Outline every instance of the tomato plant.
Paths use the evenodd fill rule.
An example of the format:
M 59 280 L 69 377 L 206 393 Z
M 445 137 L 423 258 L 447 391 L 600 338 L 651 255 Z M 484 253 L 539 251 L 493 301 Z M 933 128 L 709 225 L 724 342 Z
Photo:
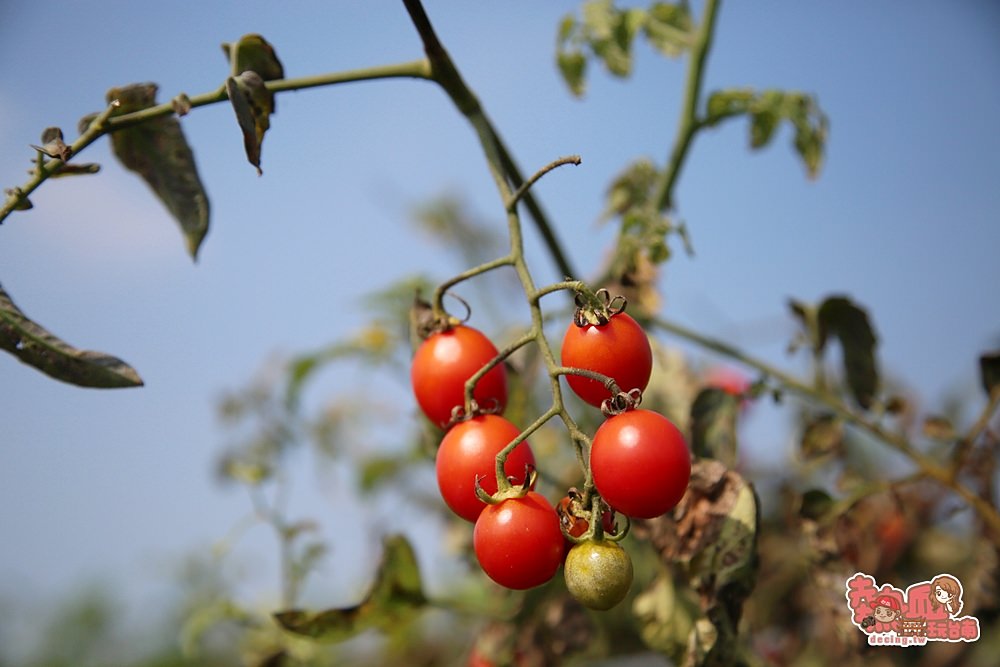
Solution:
M 634 409 L 608 418 L 598 429 L 593 439 L 590 457 L 590 463 L 595 485 L 602 497 L 615 509 L 629 516 L 639 518 L 652 518 L 661 515 L 674 507 L 685 493 L 690 476 L 691 466 L 689 450 L 683 436 L 674 424 L 664 416 L 650 410 Z
M 590 540 L 574 545 L 565 559 L 564 576 L 567 588 L 574 598 L 586 607 L 597 610 L 606 610 L 612 608 L 624 599 L 628 592 L 633 578 L 633 566 L 628 553 L 616 542 L 608 540 L 595 541 Z
M 645 389 L 650 377 L 652 368 L 652 352 L 647 336 L 640 325 L 631 317 L 622 311 L 611 316 L 606 324 L 586 324 L 580 327 L 574 322 L 567 327 L 562 344 L 562 363 L 566 366 L 590 370 L 614 378 L 620 389 L 626 392 L 634 388 Z M 610 398 L 610 393 L 601 383 L 593 379 L 571 374 L 565 377 L 571 389 L 586 402 L 599 407 L 604 400 Z
M 413 358 L 411 368 L 411 382 L 414 394 L 421 409 L 432 422 L 443 428 L 450 422 L 453 408 L 464 405 L 464 388 L 466 381 L 497 355 L 498 350 L 484 334 L 471 327 L 461 325 L 433 334 L 420 344 Z M 503 364 L 498 364 L 483 376 L 476 386 L 473 396 L 480 405 L 486 406 L 494 402 L 500 411 L 507 405 L 507 384 L 506 371 Z
M 475 486 L 477 477 L 483 490 L 492 495 L 497 492 L 495 469 L 496 455 L 519 434 L 519 430 L 513 423 L 497 415 L 486 414 L 458 423 L 447 432 L 441 442 L 436 456 L 436 472 L 439 489 L 445 502 L 452 511 L 471 522 L 475 522 L 486 504 L 476 496 Z M 503 468 L 516 485 L 522 483 L 528 466 L 534 466 L 535 458 L 528 442 L 524 440 L 510 452 Z
M 497 504 L 486 506 L 476 522 L 473 535 L 473 544 L 477 559 L 484 572 L 495 582 L 510 589 L 523 590 L 543 584 L 554 576 L 563 560 L 564 539 L 556 511 L 545 497 L 530 490 L 525 496 L 508 498 Z

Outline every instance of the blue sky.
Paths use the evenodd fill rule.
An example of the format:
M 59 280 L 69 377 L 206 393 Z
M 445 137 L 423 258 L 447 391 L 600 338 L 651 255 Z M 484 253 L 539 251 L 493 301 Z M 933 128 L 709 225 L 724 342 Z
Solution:
M 115 353 L 139 368 L 147 387 L 106 393 L 61 385 L 5 355 L 0 358 L 0 530 L 0 596 L 51 597 L 90 577 L 116 578 L 137 597 L 150 594 L 170 560 L 219 540 L 249 510 L 244 496 L 214 484 L 211 467 L 225 440 L 213 412 L 220 393 L 248 381 L 267 357 L 316 347 L 348 334 L 364 321 L 359 295 L 416 271 L 444 277 L 465 268 L 406 224 L 412 206 L 442 193 L 462 193 L 481 214 L 501 219 L 497 197 L 471 130 L 437 88 L 421 81 L 382 81 L 283 94 L 263 147 L 262 178 L 242 159 L 242 140 L 228 107 L 200 108 L 182 121 L 212 203 L 212 227 L 196 265 L 189 261 L 173 223 L 142 182 L 116 165 L 104 140 L 80 157 L 105 166 L 100 176 L 49 182 L 32 199 L 36 208 L 0 226 L 0 282 L 26 314 L 75 345 Z M 1000 8 L 987 0 L 946 3 L 921 1 L 904 3 L 724 2 L 705 90 L 731 86 L 776 87 L 815 93 L 832 122 L 826 163 L 818 180 L 808 181 L 784 131 L 765 151 L 750 154 L 743 121 L 699 135 L 677 190 L 678 213 L 691 229 L 696 256 L 677 255 L 664 271 L 665 314 L 687 325 L 724 337 L 783 367 L 800 368 L 782 352 L 792 330 L 784 302 L 845 292 L 872 310 L 886 372 L 915 388 L 924 408 L 959 390 L 975 395 L 977 354 L 1000 345 L 997 303 L 1000 194 Z M 320 2 L 133 3 L 12 0 L 0 11 L 0 180 L 5 188 L 20 183 L 42 128 L 58 124 L 71 136 L 80 116 L 100 108 L 108 87 L 139 81 L 157 81 L 162 99 L 213 90 L 228 73 L 219 44 L 258 31 L 275 46 L 289 77 L 417 59 L 422 49 L 400 3 Z M 634 77 L 621 83 L 593 67 L 585 100 L 572 99 L 554 68 L 555 27 L 572 2 L 462 3 L 430 0 L 425 4 L 440 36 L 526 172 L 570 152 L 582 155 L 583 164 L 547 176 L 536 190 L 580 272 L 595 274 L 614 232 L 597 226 L 605 185 L 630 159 L 644 155 L 662 163 L 675 129 L 684 68 L 638 44 Z M 302 465 L 298 505 L 313 516 L 332 510 L 333 491 Z M 558 278 L 530 234 L 530 255 L 539 283 Z M 776 418 L 763 418 L 755 438 L 775 437 Z M 248 543 L 268 550 L 267 537 L 257 534 Z M 769 445 L 781 456 L 789 444 L 777 439 Z M 247 547 L 251 572 L 262 556 Z M 275 589 L 266 572 L 261 590 Z

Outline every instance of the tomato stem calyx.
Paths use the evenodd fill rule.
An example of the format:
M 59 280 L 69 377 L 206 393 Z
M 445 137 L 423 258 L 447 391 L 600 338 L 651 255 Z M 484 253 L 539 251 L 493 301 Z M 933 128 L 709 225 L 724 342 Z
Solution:
M 573 322 L 578 327 L 606 325 L 612 317 L 625 311 L 627 304 L 627 300 L 623 295 L 618 295 L 612 298 L 607 289 L 602 288 L 593 293 L 582 291 L 577 291 L 574 298 L 576 309 L 573 316 Z
M 590 541 L 608 540 L 618 542 L 626 536 L 631 526 L 627 516 L 623 515 L 626 524 L 620 528 L 617 520 L 618 514 L 592 487 L 588 485 L 589 492 L 580 492 L 575 486 L 569 489 L 566 496 L 556 509 L 560 519 L 560 526 L 566 540 L 574 544 Z M 581 521 L 586 528 L 581 531 Z
M 603 401 L 601 407 L 602 414 L 606 417 L 610 417 L 621 414 L 629 410 L 636 409 L 641 404 L 642 396 L 641 390 L 637 388 L 633 388 L 627 392 L 621 391 L 616 393 L 610 398 Z
M 491 396 L 488 400 L 488 404 L 484 406 L 474 399 L 470 400 L 468 409 L 463 405 L 457 405 L 452 408 L 450 419 L 443 430 L 447 431 L 457 424 L 463 422 L 467 421 L 481 415 L 498 415 L 502 413 L 503 407 L 498 399 Z
M 482 488 L 481 483 L 482 476 L 477 476 L 475 480 L 475 493 L 478 498 L 488 505 L 494 505 L 508 499 L 524 497 L 534 486 L 537 480 L 537 471 L 534 465 L 526 465 L 522 483 L 514 484 L 515 477 L 507 477 L 498 487 L 498 491 L 492 495 Z

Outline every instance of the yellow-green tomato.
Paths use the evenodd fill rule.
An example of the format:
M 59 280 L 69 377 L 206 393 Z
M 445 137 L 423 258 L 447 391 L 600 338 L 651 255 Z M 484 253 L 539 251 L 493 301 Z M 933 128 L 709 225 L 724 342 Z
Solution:
M 633 577 L 633 567 L 628 553 L 616 542 L 608 540 L 595 541 L 589 540 L 574 545 L 567 555 L 564 566 L 564 575 L 567 588 L 574 598 L 586 607 L 597 610 L 608 610 L 623 600 L 629 591 Z

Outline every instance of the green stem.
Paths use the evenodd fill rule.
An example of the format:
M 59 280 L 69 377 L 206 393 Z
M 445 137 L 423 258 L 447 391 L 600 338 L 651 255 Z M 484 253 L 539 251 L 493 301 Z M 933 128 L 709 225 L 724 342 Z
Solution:
M 404 5 L 423 43 L 426 56 L 431 65 L 432 77 L 444 90 L 459 111 L 472 125 L 484 150 L 488 153 L 488 163 L 494 178 L 504 181 L 501 191 L 506 202 L 510 196 L 507 178 L 515 189 L 521 187 L 525 180 L 501 138 L 488 118 L 477 97 L 467 85 L 437 36 L 420 0 L 403 0 Z M 562 246 L 542 209 L 529 191 L 523 198 L 526 207 L 552 259 L 563 276 L 577 275 L 562 250 Z
M 526 181 L 521 184 L 513 194 L 505 206 L 508 211 L 514 208 L 521 199 L 526 195 L 529 190 L 539 179 L 550 171 L 561 166 L 568 164 L 580 165 L 582 160 L 579 155 L 575 155 L 560 158 L 550 163 L 541 169 Z
M 662 318 L 653 318 L 653 326 L 749 366 L 774 379 L 785 389 L 802 397 L 810 402 L 823 405 L 846 423 L 872 436 L 909 458 L 925 476 L 934 480 L 955 492 L 975 510 L 987 527 L 993 541 L 1000 544 L 1000 514 L 988 500 L 982 498 L 958 480 L 953 472 L 930 457 L 914 448 L 908 439 L 901 435 L 886 431 L 879 425 L 854 412 L 837 397 L 822 388 L 810 386 L 769 364 L 753 357 L 733 346 Z
M 479 381 L 490 371 L 495 367 L 506 360 L 514 352 L 537 339 L 537 335 L 534 331 L 530 331 L 525 335 L 506 346 L 489 362 L 482 367 L 466 381 L 464 388 L 464 398 L 466 414 L 472 414 L 471 405 L 475 388 Z
M 583 292 L 587 290 L 587 286 L 583 281 L 573 280 L 560 282 L 551 284 L 538 289 L 534 293 L 529 295 L 529 301 L 532 303 L 538 303 L 543 296 L 559 291 L 564 291 Z
M 431 78 L 430 66 L 425 58 L 415 61 L 300 77 L 273 80 L 265 82 L 267 89 L 275 93 L 294 91 L 353 82 L 391 78 L 414 78 L 427 80 Z M 109 132 L 159 117 L 171 115 L 175 112 L 173 101 L 164 103 L 112 118 L 108 124 Z M 224 85 L 216 90 L 189 98 L 191 109 L 229 100 Z
M 674 200 L 673 194 L 676 183 L 694 137 L 702 125 L 698 118 L 698 105 L 700 100 L 706 62 L 711 46 L 720 0 L 706 0 L 702 20 L 692 45 L 689 59 L 679 125 L 668 163 L 657 185 L 653 201 L 658 211 L 666 211 L 673 208 Z
M 512 451 L 548 421 L 560 413 L 552 406 L 531 424 L 523 430 L 497 454 L 495 461 L 495 471 L 498 487 L 498 494 L 502 496 L 508 494 L 512 487 L 505 470 L 506 461 Z
M 419 0 L 403 0 L 413 23 L 424 44 L 425 52 L 431 64 L 434 78 L 444 89 L 475 130 L 492 176 L 508 214 L 508 229 L 510 244 L 509 260 L 527 297 L 531 314 L 531 335 L 536 343 L 548 372 L 553 403 L 550 409 L 526 431 L 530 431 L 557 414 L 564 423 L 577 450 L 586 478 L 591 479 L 585 451 L 590 441 L 565 409 L 557 369 L 561 368 L 543 331 L 544 317 L 539 304 L 542 295 L 563 289 L 575 288 L 582 283 L 568 281 L 537 290 L 525 260 L 521 224 L 514 204 L 522 198 L 554 260 L 565 276 L 576 275 L 565 258 L 550 226 L 528 190 L 523 188 L 524 180 L 475 96 L 466 85 L 438 39 Z M 498 489 L 506 489 L 510 486 L 503 472 L 508 453 L 516 446 L 517 440 L 497 455 L 496 466 Z M 517 197 L 512 189 L 517 187 Z M 542 169 L 539 176 L 548 170 Z M 551 166 L 558 166 L 558 160 Z
M 434 311 L 434 316 L 439 319 L 446 319 L 446 312 L 443 305 L 444 296 L 450 288 L 464 281 L 483 274 L 492 270 L 506 266 L 511 266 L 514 262 L 514 257 L 507 255 L 490 261 L 467 270 L 451 278 L 436 287 L 432 300 L 432 307 Z

